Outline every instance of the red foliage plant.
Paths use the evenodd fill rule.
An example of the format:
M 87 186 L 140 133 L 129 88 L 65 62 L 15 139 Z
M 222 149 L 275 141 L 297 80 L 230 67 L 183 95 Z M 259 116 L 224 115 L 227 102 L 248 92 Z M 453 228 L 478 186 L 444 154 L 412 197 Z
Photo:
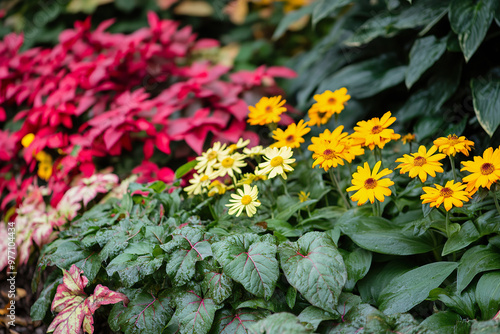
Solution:
M 201 49 L 218 47 L 217 40 L 198 39 L 189 26 L 180 28 L 178 23 L 168 20 L 160 20 L 156 14 L 148 13 L 149 27 L 142 28 L 129 35 L 106 32 L 113 20 L 105 21 L 92 31 L 90 18 L 61 33 L 58 44 L 52 48 L 39 47 L 20 52 L 23 35 L 9 34 L 0 43 L 0 122 L 6 121 L 7 126 L 0 130 L 0 191 L 1 197 L 0 212 L 20 204 L 29 186 L 41 178 L 47 180 L 47 187 L 51 193 L 51 206 L 55 207 L 77 177 L 90 177 L 97 169 L 111 166 L 109 157 L 116 156 L 115 164 L 125 165 L 124 160 L 131 159 L 132 153 L 142 151 L 140 160 L 128 165 L 137 167 L 130 172 L 140 173 L 139 183 L 159 179 L 170 183 L 175 176 L 169 167 L 160 167 L 152 161 L 153 157 L 164 154 L 183 159 L 193 152 L 200 154 L 207 139 L 236 142 L 241 137 L 259 141 L 256 134 L 246 130 L 247 105 L 257 102 L 261 96 L 279 94 L 280 90 L 274 81 L 274 77 L 293 77 L 295 72 L 283 67 L 260 67 L 254 71 L 229 72 L 230 68 L 196 58 Z M 24 148 L 21 140 L 31 133 L 34 137 Z M 44 171 L 40 174 L 41 162 L 45 156 Z M 38 165 L 38 176 L 34 173 Z

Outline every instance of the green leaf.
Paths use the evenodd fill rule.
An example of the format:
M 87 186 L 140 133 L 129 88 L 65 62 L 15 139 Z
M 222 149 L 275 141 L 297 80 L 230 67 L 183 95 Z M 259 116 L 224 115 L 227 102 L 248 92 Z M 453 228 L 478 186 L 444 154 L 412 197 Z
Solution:
M 165 290 L 158 294 L 142 292 L 138 294 L 130 302 L 126 308 L 122 303 L 115 304 L 108 318 L 108 323 L 117 322 L 120 330 L 127 334 L 156 333 L 161 333 L 167 323 L 174 313 L 170 305 L 169 291 Z
M 500 124 L 500 113 L 497 111 L 500 110 L 500 80 L 486 79 L 484 77 L 472 78 L 470 84 L 472 92 L 474 110 L 479 123 L 489 136 L 492 137 L 494 133 Z
M 43 320 L 45 316 L 47 311 L 49 310 L 55 295 L 58 286 L 63 282 L 59 272 L 57 272 L 56 275 L 51 275 L 47 281 L 45 286 L 35 302 L 31 307 L 30 312 L 30 317 L 35 321 Z
M 352 2 L 352 0 L 320 0 L 314 8 L 312 15 L 312 21 L 313 27 L 320 21 L 331 14 L 337 9 L 346 5 Z
M 446 38 L 437 39 L 434 35 L 432 35 L 418 39 L 415 41 L 410 51 L 410 60 L 406 74 L 405 83 L 408 88 L 411 88 L 416 81 L 421 77 L 424 72 L 428 69 L 442 56 L 446 49 Z
M 482 272 L 492 270 L 500 269 L 500 253 L 490 247 L 482 245 L 478 245 L 466 251 L 460 260 L 457 272 L 457 289 L 459 293 L 466 288 L 476 275 Z
M 214 299 L 215 303 L 220 304 L 229 297 L 231 296 L 233 285 L 233 281 L 225 274 L 211 271 L 204 274 L 204 278 L 202 282 L 202 288 L 205 296 Z
M 275 215 L 274 219 L 284 221 L 288 221 L 290 217 L 297 212 L 297 211 L 317 202 L 318 200 L 316 199 L 312 199 L 314 200 L 310 200 L 303 202 L 298 202 L 292 205 L 286 207 L 282 210 L 281 210 Z
M 476 303 L 474 290 L 471 288 L 466 289 L 465 291 L 460 294 L 455 291 L 453 291 L 451 286 L 448 286 L 446 289 L 438 288 L 431 291 L 429 295 L 429 300 L 439 300 L 445 304 L 448 308 L 460 314 L 465 317 L 471 318 L 471 319 L 476 317 Z
M 234 280 L 240 283 L 250 292 L 259 297 L 270 298 L 273 293 L 279 274 L 278 263 L 276 259 L 276 245 L 271 243 L 268 238 L 264 237 L 261 238 L 255 234 L 245 233 L 247 234 L 233 235 L 228 237 L 223 240 L 212 245 L 212 249 L 217 260 L 222 266 L 225 273 Z
M 292 309 L 293 309 L 295 305 L 296 301 L 297 291 L 293 286 L 289 286 L 289 288 L 287 289 L 286 300 L 287 304 L 291 310 Z
M 422 332 L 428 331 L 437 334 L 441 334 L 456 333 L 455 331 L 457 324 L 462 322 L 461 317 L 457 314 L 453 312 L 446 311 L 436 313 L 427 318 L 420 324 L 420 328 Z
M 289 26 L 303 17 L 312 13 L 316 4 L 315 3 L 305 6 L 304 6 L 297 10 L 289 12 L 279 23 L 274 32 L 272 37 L 273 41 L 278 39 L 285 33 Z
M 101 267 L 102 262 L 99 256 L 99 254 L 95 253 L 91 253 L 91 255 L 81 260 L 74 263 L 77 267 L 84 271 L 84 274 L 91 283 L 96 277 Z
M 424 233 L 420 236 L 416 236 L 410 231 L 404 230 L 400 227 L 393 224 L 389 221 L 383 218 L 370 216 L 371 217 L 359 216 L 343 221 L 341 227 L 343 233 L 347 235 L 360 247 L 371 251 L 384 254 L 407 255 L 425 253 L 433 250 L 433 242 L 429 232 Z
M 400 83 L 404 80 L 406 70 L 406 66 L 399 65 L 395 56 L 385 54 L 377 58 L 372 59 L 346 66 L 324 80 L 317 90 L 318 95 L 328 89 L 333 90 L 343 87 L 347 88 L 350 95 L 358 99 L 370 97 L 386 89 L 394 86 Z
M 57 248 L 54 253 L 48 256 L 51 262 L 61 269 L 69 270 L 72 264 L 74 264 L 92 255 L 92 252 L 88 250 L 82 249 L 80 243 L 73 239 L 68 239 L 59 244 Z
M 250 325 L 268 316 L 270 313 L 269 311 L 257 310 L 253 310 L 237 309 L 234 313 L 229 310 L 225 309 L 217 313 L 213 329 L 213 333 L 226 334 L 249 334 L 249 325 Z
M 249 333 L 259 334 L 262 333 L 279 333 L 296 334 L 311 333 L 312 331 L 307 329 L 300 321 L 296 316 L 290 313 L 283 312 L 273 314 L 249 326 Z
M 275 231 L 286 237 L 299 237 L 302 235 L 301 231 L 290 224 L 287 221 L 275 219 L 267 219 L 266 221 L 268 230 Z
M 356 248 L 353 252 L 343 254 L 344 261 L 347 271 L 347 275 L 348 279 L 345 285 L 345 290 L 352 290 L 358 280 L 362 279 L 368 272 L 370 268 L 372 260 L 372 253 L 364 249 L 360 248 Z
M 178 168 L 175 172 L 175 178 L 178 179 L 182 178 L 182 177 L 188 173 L 195 167 L 198 162 L 197 160 L 193 160 L 191 161 L 186 163 Z
M 313 305 L 330 312 L 334 312 L 339 296 L 347 279 L 347 274 L 342 257 L 331 239 L 323 233 L 319 232 L 309 232 L 295 242 L 287 242 L 280 244 L 279 249 L 281 267 L 289 283 L 294 287 Z
M 180 329 L 180 333 L 194 333 L 199 334 L 208 333 L 214 320 L 215 313 L 221 306 L 217 305 L 211 298 L 203 298 L 195 293 L 194 291 L 189 291 L 184 293 L 176 300 L 177 308 L 174 316 L 179 320 Z
M 175 286 L 179 286 L 183 285 L 191 280 L 195 273 L 195 268 L 196 262 L 200 261 L 212 255 L 212 250 L 204 231 L 200 228 L 195 228 L 187 226 L 181 229 L 176 229 L 172 235 L 172 240 L 169 242 L 160 246 L 168 255 L 167 260 L 166 272 L 169 275 Z
M 500 321 L 496 320 L 491 320 L 487 321 L 473 321 L 471 327 L 470 332 L 466 332 L 469 334 L 498 334 L 500 331 Z
M 444 256 L 465 248 L 473 242 L 482 237 L 477 230 L 473 222 L 469 220 L 463 224 L 462 224 L 461 228 L 459 232 L 452 235 L 446 242 L 443 249 L 442 254 Z
M 427 298 L 431 290 L 436 288 L 459 266 L 454 262 L 434 262 L 409 271 L 395 278 L 383 289 L 380 298 L 380 303 L 379 307 L 387 314 L 400 313 L 406 312 Z
M 479 47 L 485 36 L 491 24 L 496 9 L 498 5 L 498 0 L 452 0 L 450 4 L 449 15 L 449 21 L 454 32 L 458 35 L 459 43 L 465 58 L 467 62 Z
M 299 322 L 310 324 L 310 328 L 312 328 L 315 332 L 322 321 L 329 320 L 336 320 L 340 319 L 340 315 L 336 313 L 333 314 L 322 309 L 313 306 L 309 306 L 303 310 L 298 316 Z
M 482 275 L 478 282 L 475 290 L 476 300 L 479 307 L 481 311 L 482 319 L 484 320 L 488 320 L 494 317 L 499 310 L 500 300 L 500 270 L 495 272 L 489 273 Z

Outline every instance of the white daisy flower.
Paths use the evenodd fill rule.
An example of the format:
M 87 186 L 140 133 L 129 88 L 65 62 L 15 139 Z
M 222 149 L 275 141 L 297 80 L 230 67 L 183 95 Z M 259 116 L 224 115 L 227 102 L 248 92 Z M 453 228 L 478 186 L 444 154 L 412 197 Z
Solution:
M 258 190 L 257 186 L 251 187 L 250 185 L 244 184 L 242 189 L 237 190 L 238 194 L 232 194 L 231 197 L 232 199 L 229 200 L 230 204 L 225 204 L 229 209 L 228 214 L 233 215 L 236 213 L 236 218 L 240 215 L 244 209 L 248 217 L 252 217 L 256 213 L 257 209 L 256 208 L 262 204 L 257 200 L 258 194 Z
M 214 173 L 210 174 L 200 173 L 202 174 L 193 173 L 193 178 L 189 180 L 190 186 L 185 187 L 184 190 L 185 191 L 190 195 L 197 195 L 203 193 L 207 190 L 206 188 L 210 185 L 211 181 L 216 178 L 216 174 Z
M 217 176 L 222 177 L 226 175 L 233 177 L 235 172 L 241 174 L 242 172 L 240 167 L 245 167 L 247 164 L 243 161 L 247 156 L 239 153 L 235 153 L 225 157 L 219 162 L 213 165 L 214 170 L 217 170 Z
M 291 148 L 287 146 L 279 148 L 267 148 L 264 156 L 265 162 L 259 164 L 259 168 L 262 168 L 259 172 L 260 175 L 265 174 L 270 179 L 280 174 L 286 181 L 287 177 L 286 172 L 294 171 L 290 164 L 296 161 L 290 157 L 294 154 L 293 153 Z
M 215 142 L 212 148 L 208 149 L 207 151 L 202 153 L 202 155 L 196 158 L 198 162 L 194 169 L 199 173 L 203 173 L 210 174 L 213 172 L 213 165 L 222 160 L 229 154 L 230 150 L 229 148 L 226 148 L 226 144 L 221 145 L 221 142 Z

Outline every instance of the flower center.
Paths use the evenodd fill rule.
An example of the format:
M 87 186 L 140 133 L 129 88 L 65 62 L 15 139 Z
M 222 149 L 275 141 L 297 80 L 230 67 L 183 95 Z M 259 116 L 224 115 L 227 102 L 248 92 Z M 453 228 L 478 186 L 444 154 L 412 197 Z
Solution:
M 327 113 L 325 112 L 318 112 L 318 116 L 320 119 L 324 118 Z
M 373 127 L 371 131 L 373 135 L 374 134 L 377 134 L 383 131 L 384 128 L 382 126 L 378 125 L 377 125 Z
M 326 149 L 323 153 L 323 156 L 325 160 L 328 160 L 333 159 L 337 157 L 334 151 L 330 149 Z
M 211 151 L 211 152 L 207 154 L 207 160 L 212 160 L 216 158 L 217 156 L 217 152 L 213 151 Z
M 207 175 L 203 175 L 200 179 L 201 183 L 202 182 L 209 180 L 209 177 Z
M 248 195 L 244 195 L 241 199 L 241 204 L 246 205 L 250 204 L 252 201 L 252 197 Z
M 289 135 L 286 139 L 286 141 L 290 143 L 291 142 L 293 142 L 295 138 L 294 135 Z
M 424 166 L 422 165 L 426 164 L 426 159 L 424 157 L 420 156 L 419 156 L 414 159 L 414 166 Z
M 272 107 L 270 106 L 266 106 L 265 109 L 266 112 L 268 113 L 272 111 Z
M 372 178 L 369 178 L 365 181 L 364 186 L 367 189 L 373 189 L 377 186 L 377 182 L 376 180 Z
M 489 163 L 485 163 L 480 167 L 481 174 L 486 175 L 488 175 L 494 172 L 495 168 L 493 164 Z
M 222 160 L 221 165 L 225 168 L 231 168 L 233 165 L 234 161 L 235 160 L 229 157 L 226 157 L 226 158 Z
M 328 103 L 331 104 L 335 104 L 336 102 L 335 98 L 332 97 L 328 99 Z
M 283 158 L 281 156 L 277 156 L 275 157 L 271 160 L 270 164 L 273 168 L 278 166 L 282 165 L 283 161 Z
M 452 135 L 448 135 L 448 139 L 450 142 L 450 146 L 456 145 L 458 141 L 459 138 L 454 134 Z
M 442 196 L 446 198 L 451 197 L 453 194 L 454 193 L 452 189 L 444 187 L 440 191 L 440 196 Z

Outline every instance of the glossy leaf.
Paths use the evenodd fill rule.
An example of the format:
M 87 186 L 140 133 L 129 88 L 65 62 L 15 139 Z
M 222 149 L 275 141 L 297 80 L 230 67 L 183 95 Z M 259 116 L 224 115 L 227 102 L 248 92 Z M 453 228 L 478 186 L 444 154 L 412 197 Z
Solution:
M 340 293 L 347 279 L 347 274 L 343 259 L 333 242 L 329 237 L 319 232 L 310 232 L 303 236 L 296 242 L 287 242 L 280 244 L 279 249 L 281 267 L 289 283 L 294 287 L 313 305 L 330 312 L 334 312 Z
M 357 248 L 350 252 L 342 253 L 347 271 L 347 275 L 348 279 L 345 286 L 345 289 L 349 290 L 353 289 L 357 281 L 363 278 L 368 272 L 370 268 L 372 260 L 372 254 L 371 252 L 361 248 Z
M 214 320 L 215 312 L 220 308 L 211 298 L 204 298 L 193 291 L 189 291 L 182 294 L 176 301 L 177 305 L 175 316 L 179 321 L 180 328 L 179 326 L 180 333 L 194 333 L 198 334 L 207 333 L 210 329 Z
M 500 271 L 494 271 L 496 272 L 487 273 L 483 275 L 479 280 L 476 286 L 475 292 L 476 298 L 477 303 L 481 311 L 481 315 L 483 320 L 487 320 L 492 319 L 499 310 L 500 300 Z
M 500 107 L 500 80 L 489 80 L 483 77 L 473 78 L 470 84 L 472 92 L 474 110 L 479 123 L 489 136 L 492 137 L 494 133 L 500 124 L 500 114 L 498 111 Z
M 260 310 L 255 310 L 237 309 L 234 313 L 229 310 L 225 309 L 220 311 L 216 316 L 215 324 L 214 329 L 214 333 L 227 334 L 248 334 L 250 325 L 268 316 L 271 312 Z
M 310 324 L 311 327 L 315 332 L 322 321 L 331 320 L 338 320 L 340 317 L 340 315 L 335 313 L 334 314 L 324 311 L 323 309 L 312 306 L 308 306 L 298 315 L 298 319 L 303 323 Z
M 452 253 L 462 249 L 469 245 L 473 242 L 477 240 L 481 237 L 474 224 L 472 221 L 468 221 L 461 225 L 461 229 L 456 233 L 451 236 L 446 242 L 443 248 L 442 255 L 444 256 Z
M 261 237 L 254 234 L 246 233 L 247 234 L 233 235 L 228 237 L 223 240 L 212 245 L 212 249 L 217 260 L 222 266 L 225 273 L 234 280 L 240 283 L 250 292 L 259 297 L 270 298 L 273 293 L 279 274 L 278 263 L 276 259 L 276 245 L 270 242 L 269 238 Z
M 208 298 L 212 298 L 217 304 L 221 304 L 225 300 L 230 297 L 232 291 L 233 285 L 233 280 L 226 275 L 227 274 L 212 271 L 205 273 L 204 278 L 202 284 L 204 295 Z
M 195 167 L 198 162 L 197 160 L 193 160 L 191 161 L 186 163 L 178 168 L 175 172 L 175 178 L 178 179 L 182 178 L 182 177 L 188 173 Z
M 310 333 L 313 331 L 306 328 L 294 314 L 282 312 L 273 314 L 257 322 L 250 325 L 248 333 L 253 333 L 257 334 L 262 333 L 280 333 L 297 334 Z
M 470 288 L 467 289 L 461 293 L 454 292 L 451 286 L 446 287 L 448 288 L 438 288 L 431 291 L 429 295 L 429 300 L 439 300 L 442 302 L 450 309 L 465 317 L 472 318 L 476 318 L 476 303 L 474 290 Z
M 442 56 L 446 49 L 446 38 L 438 39 L 433 35 L 432 35 L 418 39 L 414 42 L 409 55 L 410 59 L 405 78 L 405 83 L 408 88 L 411 88 L 416 81 L 421 77 L 424 72 L 428 69 Z
M 459 293 L 466 288 L 476 275 L 482 272 L 492 270 L 500 269 L 500 253 L 490 247 L 482 245 L 478 245 L 466 251 L 460 260 L 457 272 L 457 289 Z
M 434 262 L 409 271 L 393 279 L 382 291 L 380 298 L 380 308 L 385 314 L 401 313 L 406 312 L 427 298 L 431 290 L 437 288 L 457 267 L 457 263 L 453 262 Z
M 461 317 L 457 314 L 453 312 L 446 311 L 444 312 L 440 312 L 433 314 L 425 319 L 420 325 L 421 330 L 433 331 L 431 333 L 441 334 L 454 333 L 458 323 L 462 322 Z
M 312 24 L 315 25 L 323 19 L 327 17 L 339 8 L 344 6 L 352 2 L 352 0 L 319 0 L 314 9 L 312 16 Z

